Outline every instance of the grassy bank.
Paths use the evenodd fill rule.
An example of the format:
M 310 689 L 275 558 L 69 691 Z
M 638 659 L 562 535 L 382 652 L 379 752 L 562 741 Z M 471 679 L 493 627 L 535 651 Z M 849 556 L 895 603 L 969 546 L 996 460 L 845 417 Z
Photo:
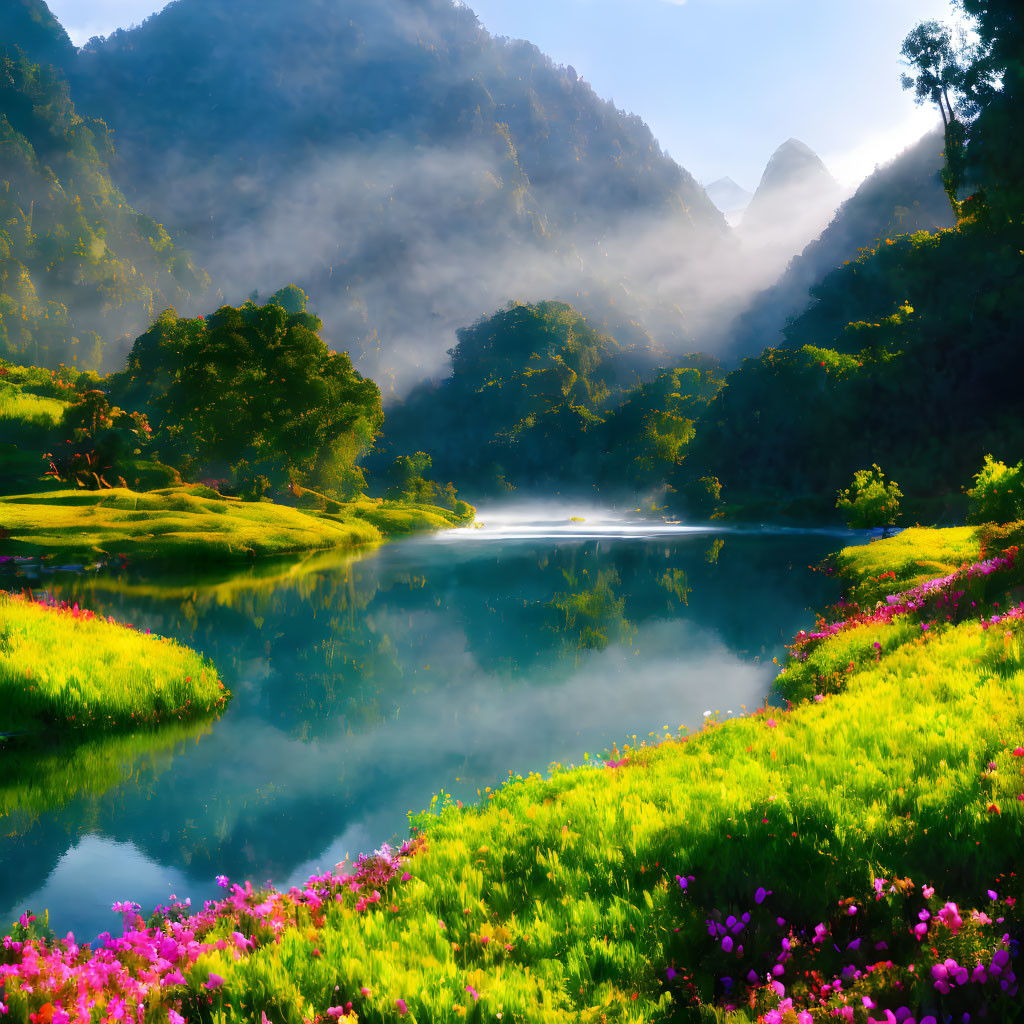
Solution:
M 871 600 L 844 604 L 796 639 L 777 685 L 794 704 L 788 712 L 771 709 L 635 749 L 613 750 L 602 765 L 513 779 L 469 809 L 444 801 L 413 824 L 420 839 L 397 856 L 385 850 L 348 875 L 324 874 L 288 894 L 254 893 L 240 885 L 198 914 L 179 906 L 147 923 L 128 912 L 129 935 L 99 954 L 33 938 L 38 921 L 15 930 L 25 945 L 8 955 L 21 979 L 45 961 L 28 994 L 8 977 L 5 994 L 13 1022 L 59 1000 L 65 1011 L 84 995 L 107 1007 L 144 1002 L 144 1020 L 322 1022 L 347 1016 L 362 1021 L 553 1021 L 761 1020 L 779 1022 L 903 1020 L 1019 1019 L 1022 1005 L 1015 971 L 1024 922 L 1020 851 L 1024 833 L 1024 632 L 1013 530 L 966 533 L 923 531 L 841 553 L 836 563 Z M 107 982 L 88 988 L 96 956 L 112 956 L 126 967 L 114 990 Z M 154 967 L 148 948 L 159 949 L 168 967 Z
M 41 727 L 77 730 L 130 728 L 156 722 L 211 714 L 224 705 L 227 696 L 212 664 L 196 652 L 173 641 L 100 618 L 78 608 L 45 604 L 22 597 L 0 593 L 0 731 L 34 730 Z
M 266 502 L 250 502 L 223 496 L 199 484 L 138 493 L 122 488 L 98 491 L 69 490 L 0 497 L 0 526 L 9 534 L 3 546 L 7 554 L 51 554 L 63 558 L 101 558 L 122 555 L 134 560 L 163 561 L 246 561 L 253 558 L 298 552 L 379 543 L 388 536 L 456 525 L 462 521 L 456 514 L 442 508 L 363 500 L 342 504 L 339 513 L 312 512 Z

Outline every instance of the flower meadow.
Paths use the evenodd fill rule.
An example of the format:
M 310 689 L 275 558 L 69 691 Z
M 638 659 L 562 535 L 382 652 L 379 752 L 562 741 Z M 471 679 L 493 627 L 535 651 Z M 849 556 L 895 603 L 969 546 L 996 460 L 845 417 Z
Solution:
M 43 728 L 70 730 L 125 729 L 167 720 L 214 714 L 225 705 L 229 696 L 211 662 L 196 652 L 171 640 L 99 617 L 90 610 L 56 601 L 49 593 L 27 593 L 19 595 L 0 594 L 0 631 L 4 639 L 0 652 L 0 731 Z
M 288 892 L 220 879 L 226 895 L 198 910 L 176 900 L 144 921 L 131 902 L 116 905 L 123 932 L 84 946 L 25 916 L 3 945 L 3 1000 L 6 1021 L 256 1022 L 263 1024 L 324 1024 L 328 1021 L 619 1021 L 911 1022 L 915 1024 L 1021 1020 L 1020 942 L 1024 928 L 1024 626 L 1017 596 L 1021 580 L 1011 536 L 984 537 L 964 563 L 942 548 L 940 531 L 919 531 L 930 555 L 915 560 L 903 535 L 859 549 L 858 566 L 878 589 L 873 606 L 863 593 L 794 641 L 777 686 L 790 703 L 721 722 L 711 714 L 700 731 L 660 734 L 654 742 L 615 750 L 600 764 L 516 777 L 467 808 L 443 795 L 410 822 L 412 840 L 321 875 Z M 889 568 L 892 549 L 906 555 L 906 569 Z

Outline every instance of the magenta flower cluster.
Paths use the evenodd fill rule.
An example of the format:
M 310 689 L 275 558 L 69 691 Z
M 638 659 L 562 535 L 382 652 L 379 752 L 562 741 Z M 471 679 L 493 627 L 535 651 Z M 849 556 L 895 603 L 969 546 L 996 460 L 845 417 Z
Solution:
M 775 915 L 764 906 L 772 891 L 759 886 L 754 895 L 754 908 L 727 913 L 716 908 L 704 922 L 715 949 L 711 956 L 724 997 L 723 1009 L 733 1010 L 767 996 L 777 998 L 777 1005 L 759 1018 L 767 1024 L 779 1024 L 794 1017 L 802 1024 L 812 1020 L 811 1010 L 823 1011 L 843 1021 L 864 1020 L 864 1009 L 870 1024 L 934 1024 L 937 1018 L 926 1015 L 918 1020 L 905 1004 L 908 989 L 926 977 L 914 965 L 921 958 L 907 942 L 904 914 L 911 910 L 914 887 L 909 878 L 896 883 L 878 876 L 873 881 L 874 899 L 862 904 L 852 899 L 840 900 L 834 921 L 820 921 L 812 928 L 800 928 Z M 1019 989 L 1010 954 L 1016 946 L 1009 933 L 994 933 L 972 964 L 962 964 L 950 956 L 930 966 L 929 986 L 939 997 L 960 991 L 960 1004 L 975 1008 L 982 1016 L 1004 1000 L 1017 997 Z M 909 930 L 919 943 L 926 935 L 938 946 L 949 945 L 937 931 L 952 937 L 961 933 L 967 915 L 978 933 L 1003 924 L 1004 916 L 993 918 L 982 909 L 964 913 L 950 900 L 937 907 L 934 888 L 925 884 L 919 891 L 932 906 L 918 904 L 916 926 Z M 1001 900 L 995 890 L 987 890 L 991 913 L 1015 907 L 1011 896 Z M 887 900 L 894 914 L 884 925 L 870 910 L 872 902 Z M 906 963 L 900 968 L 891 958 L 890 943 L 902 950 Z M 681 972 L 669 964 L 664 975 L 671 984 Z M 798 981 L 799 1000 L 785 989 Z M 747 982 L 737 986 L 736 975 Z
M 94 946 L 78 943 L 70 931 L 64 939 L 49 939 L 31 934 L 36 918 L 24 913 L 3 941 L 0 953 L 0 1017 L 8 1012 L 9 993 L 18 990 L 28 998 L 33 1020 L 45 1020 L 52 1024 L 83 1024 L 97 1020 L 127 1024 L 142 1019 L 155 1004 L 164 1006 L 169 1024 L 180 1024 L 190 979 L 194 987 L 213 994 L 225 984 L 225 978 L 209 971 L 199 980 L 189 974 L 201 955 L 220 950 L 239 960 L 253 952 L 264 941 L 276 940 L 288 925 L 294 923 L 303 907 L 314 915 L 328 904 L 346 902 L 355 894 L 354 908 L 359 912 L 380 901 L 382 889 L 396 877 L 405 862 L 418 851 L 421 842 L 413 838 L 394 851 L 386 844 L 373 854 L 360 856 L 350 873 L 327 872 L 310 878 L 304 888 L 293 887 L 286 893 L 269 888 L 255 891 L 250 882 L 231 885 L 223 875 L 216 880 L 228 892 L 223 899 L 206 901 L 202 910 L 194 913 L 188 900 L 157 908 L 149 925 L 138 914 L 140 905 L 127 901 L 114 903 L 111 910 L 122 915 L 124 932 L 118 938 L 104 932 Z M 227 923 L 233 927 L 226 938 L 213 938 L 210 933 Z

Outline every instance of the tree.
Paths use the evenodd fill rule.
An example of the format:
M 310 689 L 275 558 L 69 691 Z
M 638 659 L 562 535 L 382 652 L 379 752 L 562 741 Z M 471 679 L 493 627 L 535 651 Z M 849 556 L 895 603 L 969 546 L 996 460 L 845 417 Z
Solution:
M 959 218 L 966 215 L 958 194 L 967 183 L 969 173 L 980 169 L 980 161 L 968 155 L 969 143 L 977 141 L 972 127 L 982 113 L 998 100 L 997 106 L 1012 105 L 1020 74 L 1013 71 L 1020 64 L 1022 44 L 1019 13 L 1015 16 L 1007 0 L 956 0 L 956 5 L 973 20 L 974 35 L 962 28 L 955 33 L 944 24 L 934 21 L 920 23 L 909 33 L 902 44 L 901 55 L 912 71 L 901 78 L 904 89 L 913 89 L 918 104 L 930 99 L 938 108 L 943 120 L 945 159 L 943 182 L 954 213 Z
M 169 309 L 135 343 L 125 371 L 111 379 L 111 387 L 125 405 L 146 410 L 154 429 L 154 443 L 162 459 L 189 477 L 230 475 L 237 488 L 252 498 L 273 490 L 283 491 L 290 482 L 309 487 L 333 498 L 350 497 L 366 485 L 358 463 L 384 421 L 378 386 L 355 371 L 347 354 L 332 352 L 318 335 L 322 323 L 314 314 L 287 311 L 278 295 L 265 305 L 224 306 L 208 318 L 182 319 Z M 290 303 L 302 295 L 286 290 Z
M 111 404 L 101 390 L 87 390 L 66 410 L 57 429 L 65 441 L 55 451 L 44 455 L 50 467 L 45 475 L 74 482 L 85 489 L 109 488 L 119 483 L 126 487 L 125 474 L 131 475 L 136 458 L 149 443 L 151 431 L 145 415 L 126 411 Z
M 964 183 L 965 169 L 966 118 L 971 113 L 967 90 L 966 54 L 963 47 L 955 48 L 949 28 L 936 20 L 918 24 L 905 38 L 901 48 L 901 57 L 914 70 L 914 74 L 902 74 L 901 81 L 904 88 L 914 90 L 916 103 L 920 104 L 928 100 L 936 104 L 942 117 L 946 163 L 943 172 L 943 183 L 955 217 L 960 215 L 959 191 Z
M 388 489 L 385 496 L 390 500 L 432 503 L 437 495 L 437 485 L 426 476 L 432 470 L 432 460 L 430 455 L 423 452 L 417 452 L 411 456 L 398 456 L 387 470 Z
M 899 501 L 903 496 L 895 481 L 885 482 L 883 473 L 877 464 L 873 464 L 871 470 L 856 470 L 851 486 L 838 494 L 836 508 L 843 511 L 847 524 L 851 528 L 871 529 L 883 526 L 883 536 L 887 535 L 889 528 L 894 525 L 899 513 Z

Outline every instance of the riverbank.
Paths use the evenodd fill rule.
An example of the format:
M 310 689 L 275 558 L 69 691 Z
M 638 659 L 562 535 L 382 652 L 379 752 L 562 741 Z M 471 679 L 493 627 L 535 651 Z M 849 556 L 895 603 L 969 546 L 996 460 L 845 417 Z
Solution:
M 127 625 L 96 617 L 91 611 L 17 595 L 0 594 L 0 732 L 17 732 L 44 729 L 67 731 L 123 730 L 167 721 L 209 716 L 223 707 L 229 697 L 213 665 L 200 654 L 169 639 L 139 631 Z
M 305 510 L 267 502 L 249 502 L 221 495 L 203 485 L 184 485 L 139 493 L 123 488 L 94 491 L 70 490 L 0 497 L 0 527 L 7 533 L 3 543 L 5 554 L 44 554 L 64 559 L 85 558 L 90 560 L 122 558 L 140 561 L 242 562 L 275 555 L 377 544 L 391 536 L 460 525 L 472 519 L 472 508 L 463 516 L 439 507 L 364 499 L 338 504 L 338 511 Z
M 512 779 L 473 809 L 443 804 L 413 822 L 419 840 L 398 857 L 386 850 L 350 875 L 322 875 L 288 894 L 254 893 L 242 884 L 199 914 L 178 906 L 147 925 L 128 912 L 129 935 L 101 953 L 35 940 L 19 930 L 13 962 L 42 968 L 29 994 L 6 981 L 10 1021 L 57 1004 L 68 1012 L 80 995 L 131 1015 L 141 998 L 155 1019 L 304 1021 L 356 1016 L 359 1020 L 512 1021 L 787 1020 L 943 1019 L 988 1009 L 988 1019 L 1004 1020 L 1018 1003 L 1016 956 L 1024 922 L 1018 851 L 1024 835 L 1024 640 L 1015 530 L 918 531 L 838 554 L 835 564 L 860 591 L 795 640 L 778 685 L 794 706 L 716 723 L 691 736 L 664 735 L 658 745 L 612 751 L 602 765 Z M 115 988 L 96 982 L 95 957 L 113 957 L 125 965 Z M 167 968 L 137 953 L 158 948 Z

